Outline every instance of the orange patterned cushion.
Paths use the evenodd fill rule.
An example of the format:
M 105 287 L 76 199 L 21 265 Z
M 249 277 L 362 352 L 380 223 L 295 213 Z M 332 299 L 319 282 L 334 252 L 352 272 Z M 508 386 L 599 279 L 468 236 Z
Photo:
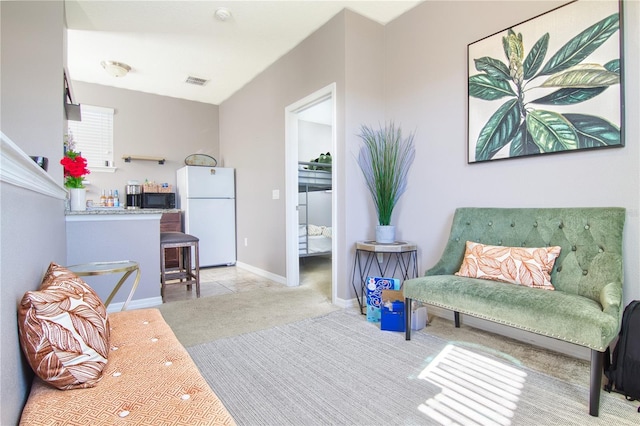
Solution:
M 464 277 L 479 278 L 500 281 L 532 287 L 553 290 L 555 290 L 550 280 L 550 274 L 556 259 L 560 253 L 561 247 L 557 246 L 541 248 L 511 247 L 493 246 L 467 241 L 463 262 L 459 271 L 455 275 Z
M 235 426 L 233 418 L 202 376 L 187 351 L 180 343 L 157 309 L 138 309 L 110 314 L 111 336 L 111 352 L 99 386 L 89 389 L 61 391 L 45 384 L 40 379 L 35 378 L 20 420 L 20 426 L 46 425 L 91 426 L 150 426 L 193 426 L 200 425 Z
M 18 318 L 21 345 L 26 357 L 34 372 L 43 380 L 60 389 L 86 388 L 95 386 L 100 379 L 108 358 L 110 330 L 105 306 L 95 292 L 81 279 L 64 267 L 51 263 L 39 291 L 26 291 L 19 307 Z

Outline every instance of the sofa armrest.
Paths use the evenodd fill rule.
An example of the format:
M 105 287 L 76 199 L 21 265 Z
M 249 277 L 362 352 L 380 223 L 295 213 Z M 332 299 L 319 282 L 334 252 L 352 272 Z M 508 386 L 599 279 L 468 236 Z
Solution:
M 441 260 L 437 262 L 434 266 L 427 270 L 424 275 L 426 276 L 441 275 L 450 275 L 457 271 L 451 271 L 449 266 L 448 268 L 448 262 L 446 262 L 441 259 Z
M 600 301 L 604 313 L 612 316 L 616 318 L 621 318 L 622 292 L 622 287 L 621 283 L 611 282 L 603 287 L 600 293 Z

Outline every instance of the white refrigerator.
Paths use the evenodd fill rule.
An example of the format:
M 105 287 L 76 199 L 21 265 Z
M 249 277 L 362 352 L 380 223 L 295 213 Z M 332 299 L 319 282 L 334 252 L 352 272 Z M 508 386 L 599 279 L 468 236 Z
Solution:
M 178 206 L 182 211 L 184 232 L 199 238 L 199 259 L 200 267 L 227 265 L 234 265 L 236 261 L 235 169 L 231 168 L 196 166 L 185 166 L 177 170 L 177 190 Z

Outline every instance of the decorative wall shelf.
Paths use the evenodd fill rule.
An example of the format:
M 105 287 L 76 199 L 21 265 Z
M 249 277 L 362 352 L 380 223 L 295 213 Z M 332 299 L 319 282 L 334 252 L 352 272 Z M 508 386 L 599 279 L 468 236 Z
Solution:
M 140 156 L 128 155 L 123 155 L 122 158 L 127 163 L 133 161 L 131 160 L 142 161 L 156 161 L 161 165 L 162 165 L 166 162 L 165 158 L 159 157 Z

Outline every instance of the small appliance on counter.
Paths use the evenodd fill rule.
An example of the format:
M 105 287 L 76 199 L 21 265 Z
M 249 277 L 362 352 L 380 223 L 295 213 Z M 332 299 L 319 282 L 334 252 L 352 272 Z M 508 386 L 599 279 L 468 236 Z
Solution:
M 175 193 L 171 192 L 142 192 L 142 208 L 165 209 L 174 209 L 176 206 L 176 200 Z
M 126 190 L 126 209 L 140 209 L 142 206 L 142 194 L 141 187 L 138 181 L 134 180 L 127 181 Z

